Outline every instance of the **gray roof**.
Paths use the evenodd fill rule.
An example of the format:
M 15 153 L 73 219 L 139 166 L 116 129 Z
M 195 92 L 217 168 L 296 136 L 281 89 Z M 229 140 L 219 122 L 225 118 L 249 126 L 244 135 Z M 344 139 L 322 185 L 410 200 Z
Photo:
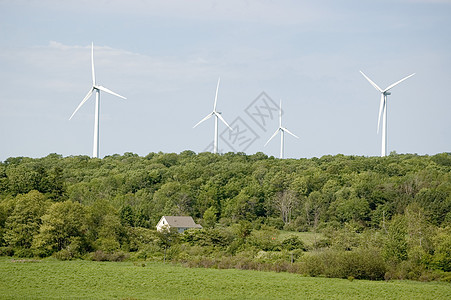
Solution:
M 192 217 L 188 216 L 164 216 L 170 227 L 174 227 L 181 228 L 179 227 L 186 228 L 202 228 L 202 226 L 198 224 L 195 223 Z

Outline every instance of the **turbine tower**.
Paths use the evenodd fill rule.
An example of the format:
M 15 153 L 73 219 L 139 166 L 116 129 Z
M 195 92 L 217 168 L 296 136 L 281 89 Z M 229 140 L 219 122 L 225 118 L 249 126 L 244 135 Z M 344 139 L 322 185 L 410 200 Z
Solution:
M 197 127 L 200 124 L 208 119 L 213 116 L 215 117 L 214 138 L 214 147 L 213 152 L 215 155 L 218 151 L 218 119 L 219 119 L 231 130 L 233 130 L 221 115 L 221 112 L 216 111 L 218 93 L 220 78 L 218 78 L 218 80 L 214 105 L 213 111 L 195 125 L 193 128 Z
M 381 93 L 378 121 L 377 130 L 379 134 L 381 114 L 382 116 L 382 135 L 381 158 L 387 155 L 388 142 L 387 144 L 387 103 L 388 95 L 392 95 L 389 90 L 405 80 L 415 75 L 415 73 L 412 74 L 394 83 L 383 90 L 369 78 L 361 71 L 360 72 L 369 82 L 373 87 Z
M 283 159 L 284 155 L 284 136 L 285 132 L 286 132 L 296 138 L 300 138 L 291 132 L 286 128 L 282 126 L 282 101 L 280 100 L 279 120 L 279 126 L 278 128 L 266 143 L 264 146 L 266 146 L 280 131 L 281 135 L 280 154 L 280 159 Z
M 92 74 L 92 87 L 76 109 L 71 116 L 69 120 L 73 119 L 72 118 L 81 107 L 90 97 L 95 90 L 96 94 L 95 113 L 94 132 L 94 140 L 93 151 L 92 158 L 99 158 L 99 122 L 100 100 L 100 91 L 102 91 L 121 98 L 126 99 L 126 98 L 102 86 L 96 84 L 96 81 L 94 65 L 93 42 L 92 44 L 91 54 Z

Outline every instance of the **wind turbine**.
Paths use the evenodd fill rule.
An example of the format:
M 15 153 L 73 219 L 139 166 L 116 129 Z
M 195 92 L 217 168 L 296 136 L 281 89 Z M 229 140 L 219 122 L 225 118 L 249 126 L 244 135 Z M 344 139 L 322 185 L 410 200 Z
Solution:
M 381 114 L 382 116 L 382 136 L 381 157 L 386 156 L 387 148 L 387 103 L 388 95 L 392 94 L 388 91 L 400 83 L 409 78 L 415 75 L 415 73 L 412 74 L 392 84 L 383 90 L 369 78 L 361 71 L 359 72 L 368 80 L 371 85 L 381 93 L 378 121 L 377 129 L 377 133 L 379 133 Z
M 94 132 L 94 139 L 93 152 L 92 156 L 95 158 L 99 158 L 99 121 L 100 99 L 100 91 L 102 91 L 121 98 L 126 99 L 126 98 L 102 86 L 96 84 L 96 81 L 94 65 L 93 42 L 92 44 L 91 54 L 92 72 L 92 87 L 76 109 L 71 116 L 69 120 L 73 119 L 72 118 L 80 108 L 90 97 L 95 90 L 96 94 L 95 113 Z
M 284 136 L 285 132 L 286 132 L 296 138 L 300 138 L 294 134 L 284 127 L 282 127 L 282 101 L 280 100 L 279 120 L 279 126 L 278 128 L 266 143 L 264 146 L 266 146 L 280 131 L 281 135 L 280 155 L 280 159 L 283 159 L 284 153 Z
M 218 119 L 219 119 L 231 130 L 233 130 L 221 115 L 221 112 L 216 111 L 218 93 L 220 78 L 218 78 L 218 80 L 214 105 L 213 111 L 195 125 L 193 128 L 197 127 L 200 124 L 208 119 L 213 116 L 215 117 L 215 122 L 214 143 L 214 147 L 213 152 L 215 155 L 218 151 Z

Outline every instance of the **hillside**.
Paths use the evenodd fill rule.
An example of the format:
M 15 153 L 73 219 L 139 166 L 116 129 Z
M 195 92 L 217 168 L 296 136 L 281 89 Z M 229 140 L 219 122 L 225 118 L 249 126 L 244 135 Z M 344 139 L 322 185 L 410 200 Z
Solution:
M 227 253 L 232 257 L 244 252 L 253 262 L 260 251 L 275 252 L 300 250 L 302 254 L 295 254 L 300 261 L 330 252 L 366 256 L 376 252 L 380 269 L 374 279 L 379 279 L 384 276 L 418 278 L 431 272 L 451 272 L 451 155 L 447 153 L 427 156 L 393 154 L 387 157 L 325 156 L 320 158 L 279 160 L 260 153 L 250 155 L 229 153 L 222 155 L 185 151 L 179 154 L 151 153 L 144 157 L 129 153 L 94 159 L 85 156 L 63 157 L 53 154 L 37 159 L 21 157 L 10 158 L 0 164 L 0 244 L 3 254 L 14 254 L 18 256 L 55 256 L 66 259 L 101 252 L 106 255 L 121 252 L 155 258 L 163 256 L 193 265 L 193 260 L 182 256 L 207 258 L 210 262 L 220 253 Z M 153 230 L 161 215 L 189 215 L 205 226 L 205 230 L 167 240 Z M 277 229 L 289 231 L 321 233 L 321 238 L 301 247 L 302 238 L 269 240 Z M 201 246 L 210 249 L 192 254 L 192 248 Z M 332 273 L 330 277 L 343 277 L 342 273 Z M 363 272 L 363 278 L 373 278 L 371 274 Z M 400 274 L 395 273 L 402 268 L 406 269 Z M 279 258 L 266 260 L 273 263 Z

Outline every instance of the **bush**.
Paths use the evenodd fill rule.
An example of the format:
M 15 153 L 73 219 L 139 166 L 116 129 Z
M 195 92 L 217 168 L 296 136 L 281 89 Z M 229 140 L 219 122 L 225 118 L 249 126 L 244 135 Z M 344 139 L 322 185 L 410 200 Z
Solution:
M 81 258 L 82 254 L 84 254 L 85 253 L 86 243 L 84 239 L 80 237 L 72 237 L 70 240 L 70 244 L 63 249 L 59 251 L 52 254 L 52 256 L 60 260 L 71 260 L 77 258 Z
M 383 280 L 387 269 L 384 260 L 378 251 L 371 249 L 358 249 L 354 251 L 339 251 L 329 250 L 302 257 L 301 260 L 304 263 L 303 272 L 308 275 L 313 276 L 323 275 L 327 277 L 342 278 L 347 278 L 351 276 L 356 279 Z
M 152 258 L 156 256 L 160 257 L 161 255 L 162 257 L 161 251 L 160 253 L 161 249 L 156 243 L 151 243 L 145 246 L 141 246 L 139 250 L 136 252 L 131 252 L 130 254 L 133 259 L 139 259 L 139 260 Z
M 273 227 L 279 230 L 282 230 L 284 227 L 284 223 L 282 219 L 278 218 L 268 217 L 265 222 L 265 226 L 266 225 L 270 227 Z
M 190 229 L 185 231 L 181 237 L 181 241 L 187 243 L 191 245 L 195 245 L 205 247 L 213 247 L 224 248 L 228 246 L 232 242 L 233 238 L 232 234 L 224 229 L 218 228 L 214 228 L 208 229 Z
M 313 255 L 304 256 L 300 263 L 300 270 L 302 274 L 309 276 L 315 277 L 326 274 L 325 273 L 325 264 L 321 254 L 311 254 Z
M 397 264 L 392 264 L 385 275 L 385 279 L 388 280 L 396 279 L 401 280 L 414 279 L 418 279 L 421 274 L 423 270 L 423 268 L 413 264 L 412 261 L 403 261 Z
M 13 256 L 14 254 L 14 249 L 11 247 L 0 247 L 0 256 Z
M 259 249 L 266 251 L 271 251 L 280 250 L 280 243 L 277 239 L 279 232 L 275 228 L 266 226 L 262 226 L 262 229 L 258 231 L 252 231 L 252 232 L 249 238 L 249 243 Z
M 72 260 L 74 257 L 70 251 L 66 249 L 63 249 L 58 252 L 55 252 L 52 256 L 59 260 Z
M 147 246 L 157 240 L 157 234 L 156 230 L 151 230 L 146 228 L 138 227 L 128 227 L 127 230 L 127 234 L 129 238 L 129 250 L 132 251 L 136 251 L 141 250 L 147 248 Z
M 92 253 L 88 256 L 89 259 L 95 261 L 105 261 L 118 262 L 123 261 L 129 258 L 129 254 L 121 251 L 116 252 L 112 253 L 107 253 L 101 250 L 99 250 Z
M 20 249 L 16 249 L 14 252 L 14 256 L 20 257 L 23 258 L 27 258 L 34 257 L 34 254 L 32 250 L 28 248 L 22 248 Z
M 446 282 L 451 283 L 451 272 L 443 272 L 445 273 L 441 274 L 440 280 Z
M 330 241 L 327 239 L 321 239 L 316 241 L 315 241 L 312 246 L 313 249 L 319 249 L 328 248 L 330 245 Z
M 291 250 L 300 249 L 305 251 L 306 249 L 304 242 L 296 236 L 291 236 L 284 239 L 281 244 L 282 245 L 282 249 L 289 250 Z

